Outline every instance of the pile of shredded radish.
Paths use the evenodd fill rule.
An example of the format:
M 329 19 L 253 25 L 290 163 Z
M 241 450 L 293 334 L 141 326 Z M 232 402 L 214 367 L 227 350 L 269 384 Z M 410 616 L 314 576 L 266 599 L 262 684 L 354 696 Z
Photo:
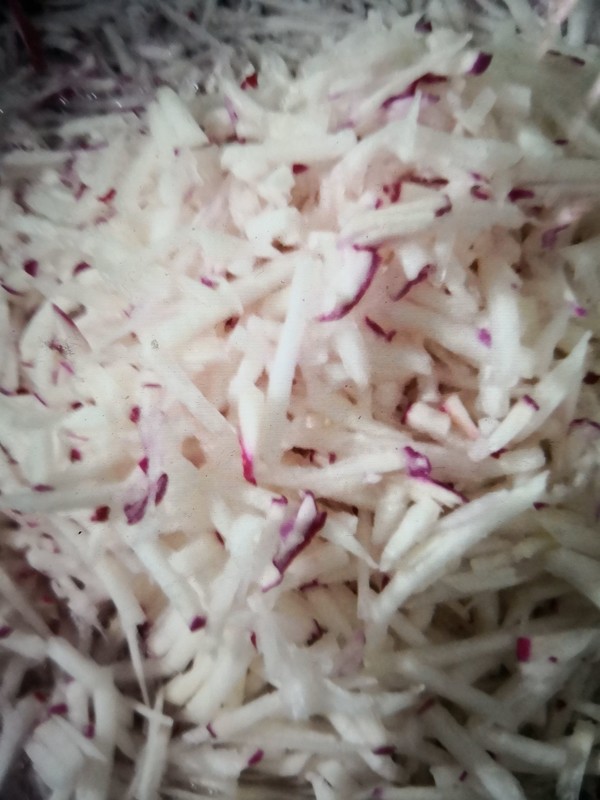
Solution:
M 233 797 L 239 781 L 303 786 L 318 800 L 526 800 L 537 781 L 561 800 L 575 800 L 600 771 L 600 137 L 595 115 L 600 57 L 577 33 L 562 39 L 560 13 L 542 22 L 522 0 L 509 0 L 510 17 L 484 0 L 492 22 L 478 40 L 420 15 L 373 14 L 330 39 L 293 69 L 272 46 L 255 47 L 238 70 L 224 48 L 201 93 L 187 77 L 185 54 L 170 53 L 171 78 L 163 77 L 146 108 L 66 116 L 50 149 L 27 140 L 2 154 L 0 186 L 0 512 L 0 786 L 24 751 L 46 796 L 56 800 L 191 800 L 211 791 Z M 129 54 L 116 24 L 109 33 L 126 72 Z M 162 65 L 169 54 L 149 43 L 144 55 Z

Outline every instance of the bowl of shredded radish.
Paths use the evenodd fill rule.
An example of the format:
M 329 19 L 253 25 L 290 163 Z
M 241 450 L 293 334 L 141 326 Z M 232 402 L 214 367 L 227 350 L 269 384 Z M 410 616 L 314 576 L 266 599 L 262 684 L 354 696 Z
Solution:
M 596 797 L 600 767 L 600 64 L 592 2 L 379 2 L 131 0 L 97 3 L 51 0 L 35 13 L 13 0 L 0 30 L 0 354 L 0 795 L 10 800 L 179 800 L 304 797 L 319 800 L 573 800 Z

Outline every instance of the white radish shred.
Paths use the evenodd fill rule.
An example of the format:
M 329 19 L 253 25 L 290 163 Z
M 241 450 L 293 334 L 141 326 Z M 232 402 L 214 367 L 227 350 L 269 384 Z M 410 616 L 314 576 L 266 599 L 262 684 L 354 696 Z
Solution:
M 509 12 L 486 0 L 465 34 L 460 4 L 431 2 L 428 15 L 400 15 L 390 2 L 364 20 L 343 3 L 249 3 L 244 11 L 206 2 L 201 13 L 184 0 L 155 5 L 90 4 L 73 17 L 57 9 L 45 20 L 45 44 L 76 56 L 74 32 L 101 30 L 109 55 L 104 67 L 93 55 L 71 74 L 71 88 L 57 75 L 36 88 L 34 126 L 24 116 L 5 128 L 0 185 L 0 509 L 2 516 L 0 587 L 0 787 L 10 785 L 12 763 L 24 752 L 50 798 L 100 800 L 194 797 L 205 791 L 233 795 L 244 777 L 287 779 L 321 799 L 534 798 L 528 780 L 545 780 L 545 796 L 574 800 L 600 768 L 600 624 L 600 279 L 600 141 L 594 105 L 600 54 L 583 40 L 583 11 L 566 2 L 544 23 L 524 0 L 505 2 Z M 0 27 L 0 70 L 10 70 L 16 52 L 8 29 Z M 156 13 L 177 42 L 153 41 L 149 15 Z M 33 63 L 40 68 L 36 38 L 16 20 Z M 17 82 L 10 82 L 5 112 L 18 113 Z

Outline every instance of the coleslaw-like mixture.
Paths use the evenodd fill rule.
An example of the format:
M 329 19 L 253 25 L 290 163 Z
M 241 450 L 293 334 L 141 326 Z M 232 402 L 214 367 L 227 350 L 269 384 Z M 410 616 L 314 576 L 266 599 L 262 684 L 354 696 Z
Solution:
M 25 141 L 2 154 L 0 188 L 0 509 L 5 518 L 0 571 L 0 785 L 23 748 L 52 799 L 193 798 L 202 789 L 231 794 L 241 778 L 280 779 L 310 786 L 317 800 L 361 798 L 372 800 L 524 800 L 530 776 L 549 779 L 560 800 L 576 800 L 587 775 L 599 775 L 600 511 L 600 135 L 594 110 L 598 86 L 598 51 L 576 35 L 560 38 L 560 15 L 543 23 L 527 4 L 511 0 L 509 17 L 490 6 L 490 31 L 478 40 L 421 15 L 372 14 L 292 67 L 274 48 L 259 47 L 239 70 L 224 50 L 200 93 L 184 80 L 186 60 L 173 56 L 173 80 L 162 80 L 146 107 L 64 118 L 52 150 Z M 111 39 L 126 71 L 128 54 L 115 27 Z

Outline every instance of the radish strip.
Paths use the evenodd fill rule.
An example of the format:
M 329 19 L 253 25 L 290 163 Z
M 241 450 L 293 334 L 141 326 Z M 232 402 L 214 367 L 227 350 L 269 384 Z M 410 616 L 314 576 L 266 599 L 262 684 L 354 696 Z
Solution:
M 600 738 L 595 672 L 600 618 L 600 421 L 599 277 L 600 143 L 594 115 L 600 49 L 584 40 L 594 29 L 590 3 L 494 2 L 319 0 L 103 2 L 52 1 L 35 19 L 49 68 L 32 80 L 31 65 L 41 67 L 40 43 L 17 0 L 11 0 L 11 22 L 0 22 L 0 70 L 5 77 L 0 129 L 0 534 L 0 777 L 8 794 L 14 761 L 27 754 L 36 784 L 51 800 L 148 800 L 244 794 L 246 784 L 272 784 L 324 800 L 524 800 L 539 779 L 545 796 L 573 800 L 599 768 L 595 745 Z

